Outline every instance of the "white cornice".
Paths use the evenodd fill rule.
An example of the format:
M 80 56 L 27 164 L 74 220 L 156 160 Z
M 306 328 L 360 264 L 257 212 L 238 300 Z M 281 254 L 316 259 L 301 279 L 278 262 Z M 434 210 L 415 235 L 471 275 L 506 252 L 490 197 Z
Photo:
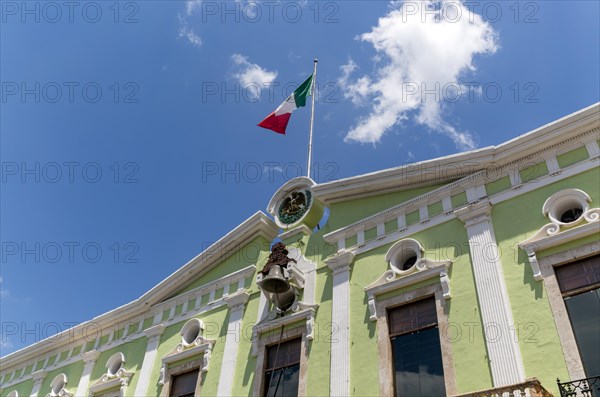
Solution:
M 138 299 L 67 330 L 10 354 L 0 359 L 0 366 L 4 372 L 44 355 L 56 350 L 62 349 L 69 345 L 73 345 L 75 336 L 84 335 L 86 328 L 91 326 L 95 329 L 110 329 L 114 324 L 123 323 L 150 310 L 152 306 L 158 304 L 179 291 L 232 255 L 257 237 L 261 236 L 270 241 L 278 235 L 279 230 L 273 221 L 263 212 L 258 211 L 233 230 Z
M 321 202 L 328 204 L 421 187 L 455 180 L 483 170 L 502 167 L 525 158 L 537 157 L 542 152 L 576 144 L 580 135 L 587 134 L 600 127 L 600 102 L 499 145 L 385 170 L 343 179 L 314 186 L 313 193 Z

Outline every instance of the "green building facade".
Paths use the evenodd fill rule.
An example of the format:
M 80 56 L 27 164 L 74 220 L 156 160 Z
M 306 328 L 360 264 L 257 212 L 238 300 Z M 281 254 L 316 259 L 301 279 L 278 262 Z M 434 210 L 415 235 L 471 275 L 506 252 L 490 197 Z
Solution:
M 137 300 L 0 359 L 0 396 L 249 396 L 270 394 L 308 396 L 383 396 L 488 395 L 519 390 L 530 395 L 560 395 L 556 379 L 566 382 L 599 376 L 600 310 L 600 107 L 599 103 L 500 145 L 322 184 L 305 177 L 295 178 L 279 188 L 263 212 L 256 213 Z M 278 258 L 274 242 L 285 244 L 280 275 L 262 272 L 264 266 Z M 288 289 L 283 293 L 269 291 L 266 283 L 275 279 Z

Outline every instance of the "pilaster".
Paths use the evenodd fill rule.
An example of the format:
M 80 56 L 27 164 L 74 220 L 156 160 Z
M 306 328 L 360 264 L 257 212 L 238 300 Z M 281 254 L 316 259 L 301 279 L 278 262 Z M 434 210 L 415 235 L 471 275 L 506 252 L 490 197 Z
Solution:
M 347 251 L 343 251 L 338 253 L 330 259 L 325 260 L 327 266 L 331 269 L 333 274 L 332 315 L 332 324 L 337 327 L 337 334 L 335 340 L 332 337 L 331 344 L 330 381 L 330 396 L 346 396 L 350 395 L 350 355 L 349 320 L 349 285 L 350 271 L 354 258 L 354 253 Z
M 146 396 L 147 394 L 151 372 L 156 361 L 156 357 L 160 338 L 165 329 L 164 325 L 158 324 L 143 331 L 147 338 L 146 350 L 140 372 L 140 377 L 136 386 L 135 392 L 134 396 Z
M 518 342 L 513 336 L 514 324 L 509 299 L 506 288 L 497 244 L 493 230 L 491 218 L 491 205 L 487 199 L 483 199 L 456 211 L 455 214 L 464 222 L 467 231 L 474 275 L 483 324 L 484 333 L 491 369 L 494 387 L 501 387 L 522 382 L 526 379 Z

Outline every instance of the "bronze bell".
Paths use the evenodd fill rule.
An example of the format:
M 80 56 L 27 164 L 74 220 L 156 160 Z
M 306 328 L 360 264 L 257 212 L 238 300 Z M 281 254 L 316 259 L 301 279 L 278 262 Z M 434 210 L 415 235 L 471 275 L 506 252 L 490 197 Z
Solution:
M 277 265 L 273 265 L 269 270 L 268 274 L 263 280 L 261 284 L 262 289 L 267 292 L 279 294 L 280 293 L 286 292 L 291 288 L 288 280 L 284 277 L 283 272 L 281 266 Z

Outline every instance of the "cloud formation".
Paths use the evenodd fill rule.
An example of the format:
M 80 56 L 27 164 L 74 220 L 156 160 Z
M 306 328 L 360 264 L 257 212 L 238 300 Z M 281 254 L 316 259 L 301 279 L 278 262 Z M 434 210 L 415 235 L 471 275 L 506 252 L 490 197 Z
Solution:
M 178 37 L 182 38 L 186 38 L 193 46 L 200 47 L 202 43 L 201 37 L 194 32 L 193 28 L 191 28 L 188 19 L 194 12 L 198 8 L 199 8 L 202 2 L 201 0 L 189 0 L 185 2 L 185 12 L 183 15 L 179 14 L 179 30 Z
M 342 67 L 339 82 L 347 99 L 357 106 L 371 107 L 369 114 L 358 119 L 345 138 L 345 142 L 377 143 L 385 133 L 408 119 L 410 112 L 415 112 L 415 121 L 449 137 L 460 150 L 471 149 L 477 146 L 471 134 L 457 129 L 443 119 L 444 87 L 452 86 L 461 89 L 460 79 L 467 71 L 474 71 L 473 59 L 476 54 L 490 54 L 498 51 L 497 35 L 493 28 L 478 15 L 468 9 L 461 1 L 454 0 L 428 1 L 414 2 L 392 2 L 388 14 L 378 20 L 378 24 L 369 32 L 360 35 L 357 39 L 372 45 L 376 52 L 375 69 L 371 74 L 355 78 L 350 77 L 360 67 L 351 59 Z M 430 94 L 434 90 L 439 91 L 438 95 Z
M 262 90 L 268 88 L 276 78 L 278 73 L 277 71 L 269 71 L 256 64 L 249 62 L 247 57 L 236 53 L 231 56 L 231 58 L 237 70 L 233 75 L 233 76 L 251 96 L 257 97 L 261 94 Z

